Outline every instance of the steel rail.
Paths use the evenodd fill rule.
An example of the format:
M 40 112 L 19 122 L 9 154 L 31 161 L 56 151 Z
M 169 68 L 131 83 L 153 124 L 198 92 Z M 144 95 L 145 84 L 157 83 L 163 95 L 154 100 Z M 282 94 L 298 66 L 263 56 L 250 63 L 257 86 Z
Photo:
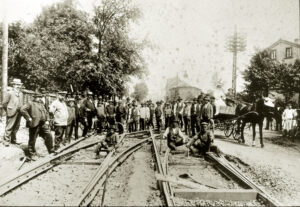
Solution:
M 163 164 L 162 166 L 161 160 L 156 144 L 155 138 L 151 128 L 150 127 L 150 132 L 153 145 L 153 147 L 155 155 L 157 167 L 159 173 L 165 175 L 165 173 L 163 169 Z M 160 191 L 161 189 L 162 193 L 164 196 L 167 206 L 175 206 L 174 200 L 172 199 L 168 190 L 168 186 L 166 182 L 159 181 Z
M 115 151 L 111 152 L 104 160 L 102 165 L 98 168 L 97 172 L 94 176 L 90 181 L 83 191 L 82 196 L 71 206 L 88 206 L 93 200 L 99 191 L 99 190 L 96 189 L 97 184 L 98 185 L 102 186 L 106 178 L 104 175 L 107 173 L 109 175 L 113 172 L 115 168 L 127 159 L 131 154 L 137 150 L 142 147 L 143 144 L 150 141 L 148 137 L 128 148 L 119 154 L 118 153 L 116 157 L 112 157 Z
M 269 195 L 262 189 L 247 177 L 235 167 L 230 163 L 222 156 L 221 158 L 216 157 L 216 155 L 210 152 L 211 153 L 207 153 L 207 154 L 209 157 L 210 158 L 218 164 L 232 176 L 242 183 L 244 185 L 251 189 L 257 190 L 258 194 L 259 199 L 260 198 L 270 206 L 281 206 L 283 205 Z
M 65 157 L 71 153 L 74 153 L 82 149 L 88 148 L 97 144 L 102 140 L 98 140 L 80 147 L 75 147 L 77 148 L 66 150 L 70 147 L 64 149 L 65 151 L 55 155 L 51 155 L 43 159 L 39 162 L 35 164 L 32 166 L 28 166 L 28 168 L 25 168 L 21 170 L 4 180 L 0 185 L 0 196 L 2 196 L 20 185 L 26 182 L 44 172 L 59 164 L 56 161 L 60 159 Z M 73 146 L 81 141 L 82 141 L 87 138 L 85 137 L 72 144 L 71 146 Z

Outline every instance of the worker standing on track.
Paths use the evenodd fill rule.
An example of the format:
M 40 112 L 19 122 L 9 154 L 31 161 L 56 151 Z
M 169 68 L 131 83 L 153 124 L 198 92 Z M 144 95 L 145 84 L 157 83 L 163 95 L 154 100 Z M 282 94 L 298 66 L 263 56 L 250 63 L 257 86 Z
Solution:
M 176 147 L 180 146 L 186 143 L 186 139 L 187 140 L 183 133 L 182 133 L 180 128 L 179 125 L 179 121 L 177 118 L 173 118 L 171 125 L 167 128 L 163 135 L 163 138 L 167 138 L 167 142 L 168 146 L 171 150 L 176 150 Z
M 63 140 L 63 136 L 64 136 L 67 124 L 68 116 L 68 112 L 67 107 L 65 101 L 65 95 L 68 93 L 65 91 L 61 91 L 59 92 L 58 93 L 58 99 L 52 102 L 49 108 L 49 112 L 53 115 L 54 119 L 53 118 L 54 123 L 55 133 L 55 144 L 54 149 L 57 150 Z
M 213 145 L 213 134 L 208 128 L 208 123 L 206 122 L 202 122 L 201 125 L 201 131 L 195 136 L 193 138 L 186 146 L 190 149 L 193 154 L 195 154 L 198 152 L 205 156 L 206 152 L 212 151 L 218 154 L 217 155 L 221 154 L 220 153 L 220 151 L 216 145 Z
M 20 91 L 22 84 L 20 79 L 14 79 L 12 83 L 13 87 L 13 89 L 5 93 L 2 104 L 4 109 L 6 113 L 6 122 L 5 131 L 4 135 L 3 142 L 5 146 L 9 146 L 9 143 L 14 144 L 20 144 L 17 141 L 16 135 L 19 129 L 21 120 L 21 115 L 19 111 L 22 105 L 23 95 L 24 94 Z
M 75 100 L 74 98 L 70 98 L 67 100 L 68 118 L 67 124 L 65 137 L 64 142 L 64 144 L 69 143 L 70 143 L 74 128 L 75 128 L 76 122 L 76 113 L 75 104 Z
M 160 133 L 161 125 L 162 114 L 161 103 L 159 101 L 155 103 L 157 104 L 157 105 L 155 109 L 156 125 L 157 125 L 158 133 Z
M 118 134 L 116 133 L 116 129 L 114 125 L 110 126 L 109 131 L 106 135 L 105 139 L 100 142 L 97 146 L 95 150 L 96 155 L 96 159 L 100 158 L 99 157 L 99 154 L 101 150 L 104 150 L 111 151 L 115 146 L 118 142 Z
M 54 152 L 53 147 L 53 138 L 50 131 L 49 124 L 49 115 L 41 99 L 42 98 L 42 94 L 36 93 L 35 92 L 33 101 L 28 103 L 20 108 L 20 113 L 23 115 L 27 122 L 26 125 L 29 129 L 29 133 L 28 150 L 29 154 L 28 155 L 31 160 L 33 160 L 33 156 L 36 155 L 36 150 L 35 148 L 36 140 L 39 134 L 42 138 L 43 138 L 49 154 Z
M 91 132 L 93 124 L 93 118 L 96 114 L 96 108 L 94 104 L 93 95 L 93 93 L 92 92 L 88 92 L 88 96 L 83 102 L 81 107 L 83 108 L 86 114 L 85 114 L 87 119 L 88 131 L 89 132 Z

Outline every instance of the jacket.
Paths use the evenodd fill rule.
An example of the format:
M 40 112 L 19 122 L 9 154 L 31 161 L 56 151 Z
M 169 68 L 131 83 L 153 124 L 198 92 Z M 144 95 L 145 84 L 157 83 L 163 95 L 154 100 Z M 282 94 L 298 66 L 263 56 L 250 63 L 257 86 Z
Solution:
M 213 113 L 213 106 L 209 103 L 205 104 L 204 104 L 201 109 L 201 119 L 205 118 L 210 119 L 212 119 L 214 114 Z
M 71 124 L 74 120 L 76 123 L 76 111 L 75 107 L 73 107 L 67 106 L 68 114 L 68 116 L 67 125 L 71 125 Z
M 89 99 L 84 99 L 81 106 L 82 109 L 85 113 L 95 115 L 96 113 L 96 108 L 94 104 L 94 101 L 90 101 Z
M 23 95 L 23 93 L 21 92 L 18 93 L 14 90 L 6 92 L 3 98 L 3 102 L 2 102 L 4 110 L 5 110 L 8 117 L 12 117 L 13 116 L 18 112 L 22 105 Z
M 26 126 L 30 128 L 33 128 L 39 125 L 41 121 L 44 122 L 48 120 L 49 120 L 49 115 L 46 109 L 44 104 L 40 102 L 32 101 L 34 102 L 30 102 L 21 107 L 20 112 L 24 117 L 26 120 L 27 121 Z M 31 120 L 33 121 L 29 122 L 29 118 L 33 119 Z
M 65 102 L 61 102 L 57 99 L 58 100 L 53 101 L 51 105 L 50 104 L 49 112 L 53 114 L 54 116 L 54 125 L 57 126 L 65 126 L 67 125 L 68 117 L 68 110 L 66 105 Z

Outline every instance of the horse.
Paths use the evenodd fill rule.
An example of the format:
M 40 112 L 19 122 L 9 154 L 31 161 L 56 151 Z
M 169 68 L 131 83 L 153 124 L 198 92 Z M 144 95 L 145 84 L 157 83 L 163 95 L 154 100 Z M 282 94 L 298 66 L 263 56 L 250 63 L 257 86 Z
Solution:
M 238 130 L 241 134 L 241 137 L 242 143 L 245 143 L 244 134 L 244 129 L 247 123 L 251 123 L 252 127 L 252 136 L 253 134 L 252 146 L 255 146 L 256 126 L 257 123 L 259 127 L 260 143 L 262 148 L 264 147 L 263 138 L 263 122 L 265 117 L 272 118 L 273 116 L 272 110 L 273 111 L 274 110 L 272 107 L 265 105 L 265 102 L 263 98 L 259 98 L 255 103 L 251 105 L 251 104 L 248 105 L 238 104 L 236 108 L 236 114 L 238 117 L 237 121 L 238 121 Z M 240 123 L 242 123 L 241 125 L 240 127 Z

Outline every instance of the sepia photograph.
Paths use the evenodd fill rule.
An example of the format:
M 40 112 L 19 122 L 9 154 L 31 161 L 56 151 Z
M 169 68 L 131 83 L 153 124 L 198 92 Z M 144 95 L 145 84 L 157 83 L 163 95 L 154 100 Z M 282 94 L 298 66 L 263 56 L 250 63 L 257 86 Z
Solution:
M 262 206 L 300 206 L 300 0 L 0 0 L 0 198 L 0 206 Z

